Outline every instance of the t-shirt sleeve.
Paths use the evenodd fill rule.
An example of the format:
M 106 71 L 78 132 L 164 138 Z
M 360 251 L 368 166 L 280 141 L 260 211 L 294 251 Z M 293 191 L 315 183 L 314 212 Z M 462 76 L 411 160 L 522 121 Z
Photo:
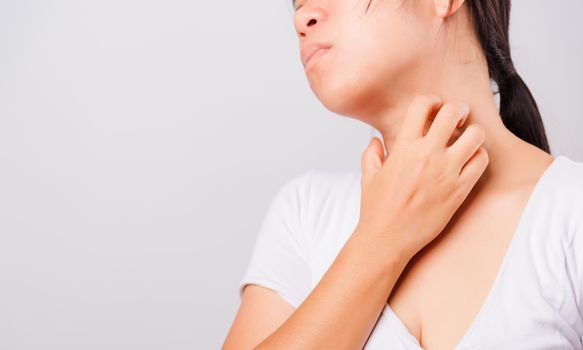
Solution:
M 256 236 L 250 259 L 239 283 L 238 295 L 241 300 L 245 284 L 256 284 L 273 290 L 296 309 L 310 292 L 310 273 L 307 237 L 304 231 L 305 226 L 302 214 L 306 209 L 309 177 L 311 170 L 287 181 L 277 192 L 271 201 Z
M 569 290 L 572 290 L 575 308 L 573 311 L 576 314 L 572 314 L 573 320 L 577 320 L 574 326 L 582 343 L 583 343 L 583 222 L 582 218 L 577 218 L 579 222 L 574 225 L 574 229 L 565 241 L 564 249 L 566 253 L 565 267 L 567 274 L 567 280 L 569 283 Z
M 573 255 L 574 264 L 575 270 L 575 285 L 574 287 L 576 295 L 578 299 L 578 310 L 582 325 L 583 323 L 583 222 L 581 222 L 578 229 L 575 233 L 572 246 L 573 248 L 571 251 Z M 580 334 L 582 344 L 583 342 L 583 327 Z

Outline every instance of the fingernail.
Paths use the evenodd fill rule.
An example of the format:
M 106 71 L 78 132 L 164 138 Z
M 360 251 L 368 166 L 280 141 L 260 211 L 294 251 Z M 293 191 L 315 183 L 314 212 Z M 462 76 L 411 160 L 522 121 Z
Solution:
M 375 160 L 374 160 L 377 167 L 378 168 L 380 168 L 382 165 L 380 158 L 377 156 L 374 157 Z
M 428 94 L 428 96 L 436 102 L 436 103 L 441 102 L 441 97 L 435 94 Z
M 462 109 L 463 115 L 467 115 L 469 113 L 470 109 L 470 105 L 467 103 L 463 103 L 462 105 Z

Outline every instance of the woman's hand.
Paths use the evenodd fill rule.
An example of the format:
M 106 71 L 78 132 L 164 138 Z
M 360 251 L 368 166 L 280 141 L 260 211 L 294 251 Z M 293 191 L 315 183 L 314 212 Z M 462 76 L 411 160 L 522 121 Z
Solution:
M 470 109 L 467 104 L 442 104 L 441 99 L 433 95 L 420 95 L 415 98 L 409 107 L 400 132 L 389 155 L 385 158 L 383 145 L 379 139 L 374 136 L 362 155 L 361 200 L 359 221 L 355 233 L 372 235 L 402 252 L 405 257 L 410 258 L 439 234 L 465 199 L 485 169 L 489 161 L 488 155 L 481 145 L 486 137 L 482 128 L 476 124 L 470 124 L 452 144 L 451 139 L 457 128 L 464 124 Z M 434 119 L 425 135 L 426 122 Z

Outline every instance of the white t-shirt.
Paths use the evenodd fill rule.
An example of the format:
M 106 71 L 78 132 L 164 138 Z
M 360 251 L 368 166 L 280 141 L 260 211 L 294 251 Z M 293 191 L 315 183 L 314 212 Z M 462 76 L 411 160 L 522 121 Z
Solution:
M 560 154 L 543 173 L 530 196 L 494 283 L 477 316 L 454 349 L 582 349 L 583 323 L 583 164 Z M 239 285 L 239 298 L 245 284 L 253 283 L 275 290 L 296 309 L 317 284 L 357 225 L 360 206 L 360 169 L 348 170 L 330 170 L 312 169 L 290 180 L 282 186 L 272 200 L 258 233 L 249 263 Z M 364 349 L 368 350 L 387 349 L 421 349 L 420 344 L 386 303 Z

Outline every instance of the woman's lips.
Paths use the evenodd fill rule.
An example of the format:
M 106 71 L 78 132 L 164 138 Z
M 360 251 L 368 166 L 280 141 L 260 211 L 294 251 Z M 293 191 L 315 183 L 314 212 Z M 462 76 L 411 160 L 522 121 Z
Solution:
M 329 49 L 330 48 L 321 48 L 317 50 L 310 56 L 309 56 L 305 64 L 304 63 L 304 67 L 307 67 L 310 62 L 314 61 L 318 58 L 326 53 Z
M 326 51 L 327 49 L 331 48 L 331 44 L 321 43 L 316 43 L 318 42 L 314 43 L 307 44 L 301 48 L 300 52 L 301 60 L 303 65 L 306 66 L 311 57 L 315 55 L 316 53 L 321 54 L 319 51 L 322 50 Z

